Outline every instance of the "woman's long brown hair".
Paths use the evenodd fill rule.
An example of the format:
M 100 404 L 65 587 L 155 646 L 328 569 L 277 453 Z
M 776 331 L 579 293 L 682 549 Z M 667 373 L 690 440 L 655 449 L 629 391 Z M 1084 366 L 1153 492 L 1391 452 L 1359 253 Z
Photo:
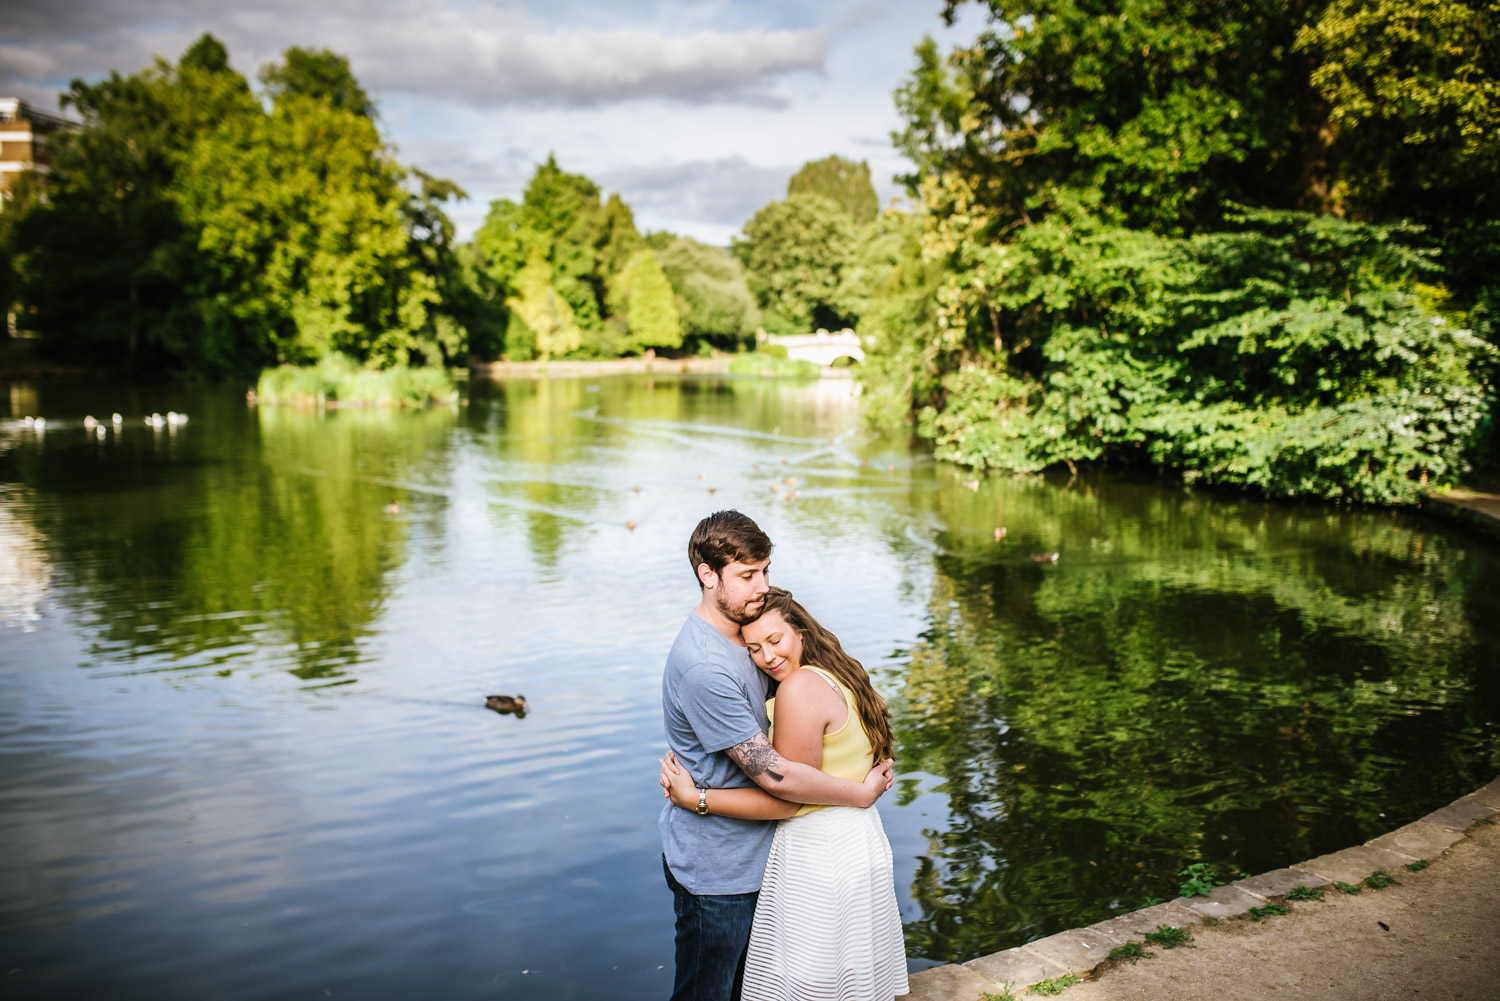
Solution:
M 803 645 L 802 663 L 824 669 L 836 677 L 852 694 L 856 710 L 872 745 L 873 761 L 878 762 L 891 756 L 893 738 L 889 723 L 890 713 L 880 695 L 874 690 L 868 673 L 857 660 L 843 650 L 837 637 L 815 620 L 790 592 L 778 587 L 771 587 L 766 594 L 761 614 L 772 611 L 779 612 L 788 625 L 798 633 Z

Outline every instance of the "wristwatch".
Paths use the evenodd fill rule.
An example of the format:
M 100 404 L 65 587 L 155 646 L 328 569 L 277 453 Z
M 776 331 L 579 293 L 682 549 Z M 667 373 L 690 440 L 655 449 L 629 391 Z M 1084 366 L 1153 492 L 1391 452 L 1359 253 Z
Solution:
M 708 790 L 707 788 L 698 788 L 699 797 L 698 799 L 697 814 L 707 816 L 709 812 L 706 798 Z

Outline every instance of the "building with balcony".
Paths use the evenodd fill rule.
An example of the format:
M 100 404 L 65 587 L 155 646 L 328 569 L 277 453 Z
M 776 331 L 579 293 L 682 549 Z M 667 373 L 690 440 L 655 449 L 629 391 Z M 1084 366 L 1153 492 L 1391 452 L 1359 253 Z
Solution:
M 76 122 L 40 111 L 17 98 L 0 98 L 0 206 L 3 206 L 3 196 L 8 193 L 16 178 L 23 171 L 33 169 L 44 175 L 50 172 L 51 162 L 48 150 L 48 138 L 59 132 L 77 130 L 80 126 Z

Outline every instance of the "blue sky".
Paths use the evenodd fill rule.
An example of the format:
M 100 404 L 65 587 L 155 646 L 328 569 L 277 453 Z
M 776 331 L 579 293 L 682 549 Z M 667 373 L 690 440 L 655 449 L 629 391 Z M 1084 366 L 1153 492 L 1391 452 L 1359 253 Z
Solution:
M 0 33 L 0 92 L 55 109 L 57 92 L 73 77 L 95 80 L 112 69 L 132 73 L 158 54 L 173 60 L 197 35 L 210 30 L 226 44 L 236 67 L 250 77 L 288 46 L 326 47 L 349 57 L 355 73 L 379 102 L 382 126 L 402 162 L 459 182 L 472 197 L 451 209 L 463 237 L 473 233 L 493 198 L 518 196 L 537 161 L 554 152 L 564 169 L 585 173 L 632 205 L 642 229 L 668 229 L 724 244 L 760 205 L 784 195 L 786 179 L 801 163 L 834 153 L 868 161 L 883 199 L 900 194 L 890 177 L 906 167 L 887 137 L 899 125 L 890 94 L 913 66 L 913 47 L 927 33 L 945 46 L 972 39 L 984 22 L 977 4 L 965 4 L 953 29 L 943 26 L 939 0 L 828 0 L 818 3 L 711 0 L 699 2 L 467 2 L 463 0 L 274 0 L 235 6 L 216 0 L 11 0 Z

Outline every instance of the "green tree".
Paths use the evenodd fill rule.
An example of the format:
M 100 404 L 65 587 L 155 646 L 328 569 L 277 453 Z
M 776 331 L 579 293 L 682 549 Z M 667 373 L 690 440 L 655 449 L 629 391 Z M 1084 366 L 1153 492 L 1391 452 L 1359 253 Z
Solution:
M 680 237 L 674 239 L 655 253 L 676 294 L 684 331 L 689 336 L 724 347 L 731 347 L 752 339 L 760 318 L 739 261 L 725 249 L 706 245 L 690 238 Z
M 553 286 L 550 266 L 540 252 L 534 252 L 517 278 L 516 293 L 505 302 L 508 309 L 530 334 L 536 353 L 543 359 L 575 350 L 581 344 L 581 333 L 569 302 Z
M 1093 459 L 1151 462 L 1183 470 L 1186 476 L 1265 490 L 1380 503 L 1411 503 L 1430 481 L 1460 477 L 1483 415 L 1491 353 L 1465 327 L 1486 324 L 1482 282 L 1464 279 L 1453 297 L 1455 233 L 1483 245 L 1488 205 L 1476 189 L 1454 204 L 1475 205 L 1480 225 L 1463 227 L 1429 213 L 1427 238 L 1393 214 L 1397 200 L 1422 206 L 1420 176 L 1394 177 L 1425 113 L 1383 98 L 1377 157 L 1347 139 L 1361 90 L 1330 71 L 1333 54 L 1364 72 L 1384 59 L 1412 79 L 1424 66 L 1451 107 L 1464 106 L 1470 132 L 1484 119 L 1480 87 L 1451 88 L 1473 70 L 1393 9 L 1328 3 L 1301 7 L 1162 5 L 1151 0 L 1116 0 L 1101 7 L 1072 0 L 994 1 L 991 28 L 943 60 L 930 40 L 918 47 L 916 70 L 896 96 L 907 126 L 893 137 L 916 165 L 907 183 L 923 204 L 920 251 L 904 241 L 894 263 L 844 272 L 907 277 L 895 288 L 851 277 L 841 309 L 868 317 L 866 377 L 877 412 L 914 412 L 943 457 L 972 465 L 1023 470 Z M 1428 163 L 1450 185 L 1462 176 L 1457 154 Z M 1425 238 L 1443 247 L 1446 270 L 1435 269 L 1420 249 Z M 1482 21 L 1469 20 L 1462 41 L 1484 47 Z M 933 274 L 927 303 L 912 296 Z M 1462 20 L 1447 8 L 1440 24 Z
M 1310 81 L 1327 103 L 1328 156 L 1336 168 L 1329 197 L 1344 210 L 1368 218 L 1408 217 L 1428 227 L 1444 252 L 1446 279 L 1466 302 L 1481 296 L 1485 288 L 1500 288 L 1494 277 L 1500 269 L 1500 207 L 1494 194 L 1500 174 L 1500 3 L 1424 0 L 1415 3 L 1331 1 L 1299 28 L 1295 47 L 1314 63 Z
M 280 63 L 270 64 L 261 71 L 260 79 L 273 99 L 294 94 L 326 102 L 336 109 L 368 118 L 375 118 L 376 110 L 374 104 L 355 78 L 346 58 L 326 49 L 315 50 L 292 46 L 286 50 Z
M 790 178 L 787 189 L 788 197 L 801 193 L 822 195 L 843 209 L 857 226 L 873 221 L 879 210 L 878 197 L 871 180 L 867 161 L 857 162 L 835 155 L 807 163 Z
M 610 292 L 611 313 L 625 318 L 631 347 L 638 350 L 650 348 L 676 348 L 682 346 L 683 334 L 672 286 L 653 252 L 643 248 L 636 253 L 612 282 Z
M 439 205 L 459 189 L 423 174 L 416 196 L 405 189 L 406 171 L 394 163 L 345 60 L 330 53 L 296 50 L 263 72 L 273 99 L 268 110 L 232 68 L 222 43 L 205 34 L 173 65 L 161 60 L 130 77 L 114 73 L 96 85 L 75 82 L 64 100 L 84 117 L 81 131 L 57 138 L 56 190 L 17 223 L 12 250 L 27 261 L 25 296 L 50 354 L 91 363 L 215 375 L 256 370 L 279 359 L 312 360 L 334 350 L 376 363 L 434 361 L 463 354 L 466 335 L 454 312 L 441 309 L 440 297 L 453 286 L 451 232 Z
M 607 288 L 609 279 L 623 270 L 635 253 L 646 246 L 636 227 L 632 210 L 616 193 L 612 193 L 604 204 L 601 216 L 596 277 L 603 287 Z
M 798 194 L 762 207 L 744 227 L 744 237 L 733 242 L 733 249 L 745 268 L 748 284 L 764 314 L 765 326 L 774 333 L 806 332 L 816 327 L 841 327 L 848 319 L 838 311 L 836 296 L 842 270 L 854 236 L 847 213 L 825 197 L 814 194 Z

